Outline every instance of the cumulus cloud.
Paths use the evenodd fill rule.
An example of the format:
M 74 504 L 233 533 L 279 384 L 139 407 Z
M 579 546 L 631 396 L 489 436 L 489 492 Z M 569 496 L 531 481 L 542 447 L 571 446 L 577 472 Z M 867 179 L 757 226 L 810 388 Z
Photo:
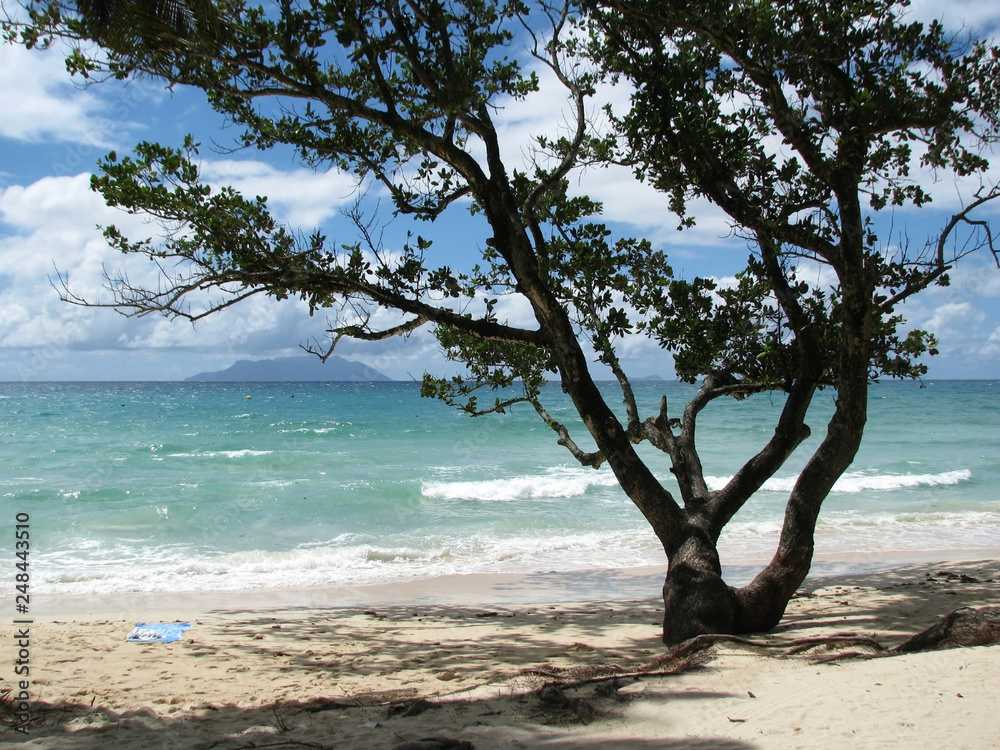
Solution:
M 81 86 L 67 75 L 62 54 L 56 49 L 41 51 L 8 44 L 0 44 L 0 87 L 6 103 L 0 123 L 0 137 L 31 143 L 47 142 L 78 143 L 96 147 L 103 147 L 116 143 L 124 133 L 137 127 L 136 118 L 152 97 L 162 97 L 148 81 L 137 81 L 124 88 L 106 89 Z
M 987 346 L 994 355 L 1000 355 L 1000 325 L 992 330 L 986 341 Z
M 101 101 L 91 91 L 77 89 L 67 76 L 64 63 L 57 52 L 31 52 L 17 46 L 2 44 L 0 48 L 0 87 L 9 103 L 16 101 L 18 105 L 5 107 L 5 114 L 0 120 L 0 136 L 22 141 L 55 140 L 79 140 L 89 137 L 93 127 L 88 119 L 102 110 Z
M 108 248 L 95 225 L 116 223 L 136 238 L 155 235 L 156 227 L 106 207 L 89 189 L 87 175 L 102 147 L 118 148 L 151 118 L 149 103 L 159 103 L 167 95 L 149 82 L 80 89 L 68 78 L 59 52 L 41 53 L 0 45 L 0 90 L 4 91 L 5 112 L 0 121 L 0 138 L 52 148 L 51 176 L 43 179 L 14 174 L 0 196 L 0 368 L 0 379 L 79 377 L 182 377 L 200 370 L 224 368 L 239 358 L 275 357 L 299 352 L 298 344 L 321 339 L 328 324 L 323 310 L 311 318 L 303 304 L 257 297 L 195 326 L 158 317 L 127 319 L 109 310 L 76 307 L 60 302 L 48 279 L 56 267 L 68 276 L 72 291 L 90 299 L 101 298 L 104 271 L 123 267 L 137 283 L 156 284 L 156 268 L 145 259 L 124 259 Z M 699 220 L 695 229 L 677 233 L 677 218 L 668 212 L 666 197 L 636 180 L 628 169 L 615 167 L 574 173 L 572 190 L 604 202 L 605 218 L 622 231 L 644 236 L 669 252 L 679 275 L 713 275 L 723 283 L 746 256 L 745 242 L 731 237 L 727 219 L 706 203 L 692 206 Z M 203 175 L 215 185 L 230 184 L 250 196 L 265 195 L 278 220 L 306 230 L 333 223 L 340 209 L 355 200 L 354 179 L 340 173 L 281 168 L 257 159 L 205 159 Z M 960 374 L 970 370 L 961 363 L 986 362 L 997 368 L 1000 328 L 995 325 L 998 313 L 983 302 L 1000 297 L 1000 274 L 964 264 L 954 271 L 951 290 L 929 290 L 926 305 L 907 305 L 913 324 L 938 331 Z M 550 73 L 539 67 L 543 91 L 500 111 L 498 118 L 507 163 L 527 166 L 534 156 L 530 136 L 566 134 L 568 106 Z M 364 360 L 395 378 L 444 371 L 436 341 L 424 329 L 407 338 L 372 343 L 343 341 L 337 353 Z M 947 4 L 918 0 L 911 10 L 916 19 L 946 11 L 957 23 L 996 32 L 995 12 L 980 0 L 960 0 Z M 669 375 L 670 357 L 651 340 L 631 336 L 622 342 L 622 356 L 632 373 Z M 499 301 L 497 315 L 513 324 L 533 326 L 534 320 L 523 298 L 508 295 Z M 441 232 L 434 249 L 470 241 L 464 224 L 446 219 L 434 226 Z M 179 107 L 180 96 L 171 102 L 172 128 L 204 125 L 204 115 Z M 597 120 L 603 101 L 625 102 L 627 89 L 604 89 L 589 113 Z M 937 206 L 944 210 L 959 204 L 954 185 L 939 183 Z M 822 268 L 803 266 L 803 278 L 823 284 L 828 281 Z M 379 313 L 378 322 L 388 326 L 400 322 L 392 313 Z M 175 130 L 152 135 L 175 143 Z
M 147 339 L 156 346 L 166 344 L 160 326 L 171 326 L 170 345 L 180 344 L 187 326 L 152 318 L 129 320 L 104 310 L 74 306 L 61 302 L 50 280 L 58 275 L 68 280 L 72 293 L 95 302 L 108 297 L 104 287 L 105 274 L 121 267 L 135 283 L 156 287 L 158 278 L 156 266 L 140 258 L 124 258 L 108 246 L 96 225 L 115 223 L 135 237 L 154 235 L 155 229 L 143 223 L 141 219 L 110 208 L 89 189 L 89 175 L 83 174 L 70 177 L 47 177 L 25 186 L 13 185 L 0 193 L 0 218 L 14 230 L 0 239 L 4 276 L 8 282 L 0 295 L 0 304 L 8 314 L 0 318 L 0 346 L 10 348 L 40 346 L 65 346 L 70 349 L 118 348 L 123 343 Z M 71 335 L 66 335 L 66 326 L 79 328 Z
M 8 314 L 0 317 L 0 346 L 7 348 L 53 347 L 79 348 L 108 337 L 106 327 L 90 325 L 99 317 L 112 326 L 120 325 L 118 316 L 105 316 L 60 302 L 49 278 L 60 272 L 69 277 L 76 292 L 92 299 L 101 292 L 104 265 L 115 259 L 95 225 L 116 218 L 99 197 L 89 190 L 88 174 L 71 177 L 45 178 L 27 186 L 13 185 L 0 193 L 0 216 L 14 231 L 0 238 L 0 256 L 3 260 L 3 274 L 10 281 L 0 295 L 0 304 Z
M 950 286 L 941 288 L 937 287 L 929 290 L 929 294 L 936 296 L 944 295 L 952 299 L 972 300 L 977 299 L 995 299 L 1000 298 L 1000 270 L 987 253 L 983 252 L 977 257 L 969 257 L 958 264 L 949 272 Z
M 947 303 L 936 308 L 931 316 L 923 323 L 924 327 L 942 337 L 954 338 L 967 332 L 972 325 L 981 321 L 986 317 L 983 312 L 975 309 L 972 304 L 965 302 Z
M 341 208 L 353 202 L 358 194 L 355 177 L 333 170 L 318 172 L 301 168 L 285 172 L 259 160 L 230 160 L 205 161 L 202 167 L 202 177 L 211 184 L 231 186 L 250 199 L 256 196 L 267 197 L 269 206 L 279 221 L 309 231 L 320 226 L 327 220 L 336 215 Z
M 925 359 L 932 377 L 947 378 L 978 378 L 995 377 L 1000 367 L 1000 352 L 996 340 L 999 331 L 995 324 L 997 312 L 981 298 L 970 300 L 945 294 L 909 300 L 901 309 L 910 327 L 928 330 L 938 338 L 940 355 Z
M 51 282 L 58 274 L 67 280 L 72 293 L 91 301 L 107 300 L 105 273 L 123 270 L 134 283 L 153 288 L 160 282 L 156 266 L 143 257 L 123 257 L 107 245 L 97 225 L 115 224 L 133 238 L 155 236 L 157 228 L 140 218 L 109 207 L 89 187 L 88 173 L 67 177 L 47 177 L 26 185 L 12 185 L 0 192 L 0 218 L 8 229 L 0 238 L 0 348 L 6 353 L 0 366 L 0 379 L 57 379 L 63 377 L 114 379 L 122 377 L 181 378 L 205 369 L 223 369 L 239 358 L 260 358 L 303 354 L 300 345 L 323 340 L 329 323 L 322 310 L 310 317 L 306 304 L 291 300 L 277 301 L 259 295 L 193 325 L 155 315 L 128 319 L 108 309 L 81 307 L 62 302 Z M 427 369 L 442 369 L 437 343 L 426 334 L 376 345 L 358 342 L 338 353 L 360 356 L 393 377 L 404 378 Z M 305 181 L 310 190 L 334 195 L 324 203 L 318 200 L 302 209 L 314 217 L 336 209 L 339 182 L 327 175 L 285 173 L 250 163 L 243 174 L 264 175 L 282 189 Z M 295 189 L 274 192 L 279 211 L 284 202 L 294 212 Z M 388 326 L 399 323 L 394 313 L 381 312 L 374 322 Z

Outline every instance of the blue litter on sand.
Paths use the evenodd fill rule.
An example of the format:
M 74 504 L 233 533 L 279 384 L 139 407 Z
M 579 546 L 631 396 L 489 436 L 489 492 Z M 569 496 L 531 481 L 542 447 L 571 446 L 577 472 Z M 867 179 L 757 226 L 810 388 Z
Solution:
M 183 632 L 192 626 L 188 623 L 137 623 L 125 638 L 129 642 L 138 642 L 147 643 L 158 642 L 167 643 L 181 640 Z

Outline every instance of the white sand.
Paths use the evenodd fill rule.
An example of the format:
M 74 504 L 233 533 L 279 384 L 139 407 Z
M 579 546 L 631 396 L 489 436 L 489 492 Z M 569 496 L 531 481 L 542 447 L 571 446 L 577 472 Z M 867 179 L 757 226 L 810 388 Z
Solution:
M 1000 734 L 1000 645 L 897 656 L 816 662 L 823 650 L 782 657 L 728 643 L 712 648 L 709 662 L 676 675 L 628 680 L 618 692 L 599 698 L 593 684 L 564 692 L 569 699 L 584 698 L 597 714 L 585 724 L 572 709 L 543 709 L 536 691 L 558 673 L 566 681 L 587 666 L 616 665 L 624 671 L 638 671 L 665 651 L 658 639 L 662 605 L 656 598 L 560 604 L 536 601 L 561 589 L 520 590 L 522 603 L 511 604 L 525 577 L 455 580 L 451 593 L 438 589 L 438 603 L 382 604 L 349 608 L 316 605 L 325 598 L 314 594 L 307 607 L 241 607 L 237 601 L 173 603 L 166 613 L 151 600 L 83 614 L 78 603 L 64 613 L 37 614 L 31 627 L 31 725 L 27 736 L 11 730 L 9 708 L 1 716 L 0 747 L 77 748 L 296 748 L 385 748 L 433 734 L 468 741 L 480 750 L 499 748 L 993 748 Z M 753 640 L 773 644 L 831 634 L 865 634 L 890 647 L 961 606 L 1000 605 L 1000 560 L 918 563 L 882 571 L 807 582 L 809 595 L 796 598 L 778 630 Z M 136 621 L 191 621 L 183 640 L 172 644 L 127 644 L 124 638 Z M 16 638 L 7 620 L 0 649 L 0 690 L 15 688 Z M 411 717 L 387 715 L 390 703 L 428 698 L 437 707 Z M 476 589 L 496 604 L 452 604 L 473 599 Z

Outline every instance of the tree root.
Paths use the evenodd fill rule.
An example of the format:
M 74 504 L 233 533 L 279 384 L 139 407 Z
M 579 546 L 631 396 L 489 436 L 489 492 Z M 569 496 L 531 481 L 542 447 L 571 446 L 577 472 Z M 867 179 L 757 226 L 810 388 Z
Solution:
M 697 636 L 679 644 L 639 669 L 626 670 L 618 665 L 597 665 L 561 670 L 547 670 L 535 669 L 523 670 L 522 674 L 539 676 L 551 679 L 562 689 L 571 689 L 613 680 L 676 675 L 693 667 L 703 665 L 716 657 L 706 652 L 712 647 L 722 644 L 741 646 L 759 653 L 780 657 L 797 656 L 813 649 L 823 648 L 828 652 L 808 659 L 813 663 L 827 663 L 849 658 L 879 658 L 923 651 L 1000 644 L 1000 605 L 978 609 L 964 608 L 952 612 L 930 627 L 894 648 L 888 648 L 871 636 L 846 633 L 781 641 L 765 642 L 744 637 L 724 634 L 706 634 Z M 834 653 L 829 651 L 846 647 L 856 647 L 851 650 Z
M 977 609 L 971 608 L 962 608 L 954 611 L 940 620 L 929 628 L 919 633 L 893 649 L 893 653 L 905 653 L 961 647 L 992 645 L 1000 643 L 1000 606 L 990 606 Z
M 714 657 L 706 653 L 707 645 L 692 652 L 679 655 L 667 654 L 636 670 L 626 670 L 618 665 L 596 665 L 566 669 L 523 669 L 521 674 L 545 677 L 555 680 L 561 689 L 573 689 L 596 683 L 619 679 L 637 679 L 643 677 L 667 676 L 678 674 L 688 669 L 711 661 Z
M 855 651 L 823 655 L 810 660 L 817 664 L 844 658 L 876 658 L 932 650 L 1000 644 L 1000 606 L 977 608 L 963 608 L 953 611 L 928 628 L 895 647 L 887 648 L 873 637 L 847 633 L 767 643 L 737 636 L 716 634 L 701 635 L 680 644 L 653 663 L 675 660 L 681 656 L 688 655 L 721 643 L 734 644 L 780 656 L 794 656 L 819 647 L 829 649 L 847 646 L 864 646 L 869 652 Z

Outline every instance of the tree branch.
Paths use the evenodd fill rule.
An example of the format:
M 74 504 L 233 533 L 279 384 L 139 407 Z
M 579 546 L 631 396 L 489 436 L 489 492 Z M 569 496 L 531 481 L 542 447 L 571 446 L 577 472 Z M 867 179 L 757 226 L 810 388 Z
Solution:
M 303 346 L 302 348 L 309 353 L 317 355 L 321 361 L 325 361 L 332 356 L 337 345 L 343 337 L 366 341 L 378 341 L 400 336 L 404 336 L 426 324 L 429 320 L 421 315 L 389 329 L 373 330 L 367 326 L 371 315 L 365 311 L 364 319 L 362 323 L 334 327 L 328 330 L 332 340 L 324 351 L 311 346 Z
M 884 301 L 879 308 L 883 314 L 890 314 L 897 305 L 909 297 L 925 289 L 943 276 L 956 261 L 982 248 L 987 247 L 1000 268 L 1000 253 L 989 222 L 985 220 L 974 220 L 969 218 L 971 213 L 980 207 L 1000 197 L 1000 185 L 995 185 L 985 194 L 977 195 L 976 199 L 949 219 L 934 245 L 935 255 L 932 268 L 911 281 L 901 290 Z M 961 224 L 979 227 L 985 235 L 984 239 L 973 247 L 956 254 L 950 259 L 946 258 L 946 246 L 952 234 Z
M 564 425 L 554 420 L 537 399 L 532 399 L 532 404 L 539 415 L 546 423 L 559 437 L 558 444 L 566 447 L 573 456 L 581 465 L 598 469 L 607 459 L 602 451 L 586 452 L 579 448 Z

